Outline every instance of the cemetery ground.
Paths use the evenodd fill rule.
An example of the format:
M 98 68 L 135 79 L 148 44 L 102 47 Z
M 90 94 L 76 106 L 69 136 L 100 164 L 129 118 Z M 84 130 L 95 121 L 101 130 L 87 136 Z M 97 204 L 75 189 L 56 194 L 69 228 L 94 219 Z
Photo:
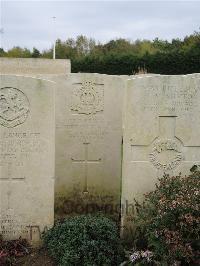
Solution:
M 3 262 L 2 266 L 5 265 L 22 266 L 56 266 L 52 259 L 48 254 L 46 250 L 42 249 L 33 249 L 28 252 L 30 253 L 23 256 L 17 257 L 13 260 L 13 256 L 12 258 L 8 258 L 8 262 L 4 264 Z
M 199 206 L 200 172 L 198 166 L 193 166 L 189 176 L 172 176 L 166 175 L 158 180 L 156 187 L 153 191 L 145 194 L 145 198 L 142 204 L 135 202 L 136 214 L 130 221 L 134 224 L 134 231 L 128 231 L 129 241 L 119 238 L 119 223 L 116 225 L 116 217 L 113 221 L 112 216 L 107 219 L 108 214 L 96 214 L 98 213 L 79 215 L 63 219 L 63 217 L 55 222 L 55 226 L 44 234 L 43 239 L 43 247 L 35 249 L 30 247 L 26 240 L 18 240 L 6 242 L 0 240 L 0 265 L 26 266 L 30 265 L 35 266 L 62 266 L 79 265 L 90 266 L 94 265 L 98 266 L 103 265 L 124 265 L 156 265 L 160 266 L 167 265 L 199 265 L 200 260 L 199 243 L 200 226 L 199 225 Z

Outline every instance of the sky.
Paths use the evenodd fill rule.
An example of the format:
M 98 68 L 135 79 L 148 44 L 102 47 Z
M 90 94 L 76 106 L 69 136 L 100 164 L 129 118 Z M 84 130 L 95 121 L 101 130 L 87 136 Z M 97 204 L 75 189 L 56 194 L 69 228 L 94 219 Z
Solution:
M 130 40 L 143 39 L 148 39 L 152 40 L 156 38 L 171 40 L 173 38 L 183 38 L 187 35 L 191 34 L 195 31 L 200 31 L 200 1 L 117 1 L 48 1 L 19 1 L 1 0 L 0 17 L 0 46 L 7 50 L 15 46 L 26 47 L 30 49 L 35 47 L 41 50 L 48 49 L 52 46 L 54 39 L 59 38 L 64 41 L 68 38 L 74 38 L 79 35 L 85 35 L 103 43 L 107 42 L 112 39 L 125 38 Z M 57 18 L 53 19 L 54 15 Z

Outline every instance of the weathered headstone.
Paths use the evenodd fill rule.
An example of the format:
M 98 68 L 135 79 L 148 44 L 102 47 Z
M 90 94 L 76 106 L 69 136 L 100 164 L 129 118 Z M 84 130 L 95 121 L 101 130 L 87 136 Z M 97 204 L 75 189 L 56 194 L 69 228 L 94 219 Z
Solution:
M 121 178 L 122 117 L 123 88 L 124 84 L 122 79 L 118 77 L 96 74 L 70 74 L 63 78 L 59 77 L 56 81 L 58 85 L 56 93 L 56 194 L 56 198 L 63 197 L 69 200 L 73 205 L 73 211 L 76 211 L 76 207 L 80 202 L 82 197 L 86 197 L 89 203 L 104 204 L 112 203 L 111 208 L 115 208 L 120 202 Z
M 41 232 L 53 225 L 54 219 L 54 185 L 55 135 L 54 92 L 54 82 L 19 76 L 0 75 L 0 235 L 5 239 L 16 239 L 20 237 L 25 238 L 32 243 L 38 244 L 40 240 Z
M 158 177 L 162 177 L 164 173 L 171 175 L 176 175 L 181 172 L 183 175 L 188 174 L 191 167 L 195 164 L 200 164 L 200 103 L 200 79 L 191 75 L 186 76 L 157 76 L 136 78 L 128 81 L 127 84 L 124 118 L 124 144 L 122 186 L 122 203 L 129 207 L 129 213 L 133 210 L 131 205 L 134 201 L 134 197 L 138 200 L 142 200 L 144 193 L 154 189 Z M 124 220 L 125 224 L 133 213 L 126 214 Z
M 22 75 L 25 76 L 47 75 L 64 75 L 71 72 L 71 65 L 70 60 L 57 59 L 55 60 L 50 59 L 32 58 L 8 58 L 0 57 L 0 74 Z

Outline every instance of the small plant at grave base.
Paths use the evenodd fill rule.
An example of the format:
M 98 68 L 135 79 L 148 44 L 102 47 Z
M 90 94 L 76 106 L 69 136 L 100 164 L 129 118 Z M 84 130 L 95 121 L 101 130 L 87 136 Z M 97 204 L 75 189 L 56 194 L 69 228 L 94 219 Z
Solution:
M 155 263 L 151 265 L 199 265 L 199 258 L 200 254 L 199 250 L 200 246 L 199 238 L 200 234 L 200 171 L 194 171 L 191 175 L 183 177 L 180 176 L 182 175 L 170 177 L 166 175 L 162 178 L 160 178 L 155 190 L 145 195 L 145 199 L 142 204 L 136 203 L 137 216 L 134 219 L 135 232 L 134 251 L 129 257 L 129 265 L 136 265 L 140 261 L 142 266 L 145 258 L 141 255 L 144 249 L 148 254 L 149 262 L 143 265 Z
M 128 251 L 126 252 L 126 256 L 127 260 L 123 262 L 120 266 L 128 266 L 135 265 L 139 266 L 146 265 L 152 266 L 157 265 L 159 264 L 155 264 L 155 261 L 153 261 L 153 253 L 151 251 L 147 250 L 133 250 L 132 252 Z
M 124 252 L 119 239 L 117 226 L 114 222 L 107 218 L 103 216 L 99 215 L 91 216 L 93 215 L 82 215 L 78 216 L 65 219 L 63 223 L 58 223 L 51 229 L 44 234 L 44 244 L 47 249 L 49 253 L 55 260 L 57 264 L 61 266 L 80 265 L 86 266 L 113 265 L 119 265 L 123 261 L 124 257 Z
M 24 239 L 19 238 L 18 240 L 13 240 L 7 241 L 3 240 L 1 236 L 0 237 L 0 265 L 2 266 L 13 265 L 13 264 L 17 258 L 22 257 L 30 253 L 29 252 L 30 247 L 26 240 Z

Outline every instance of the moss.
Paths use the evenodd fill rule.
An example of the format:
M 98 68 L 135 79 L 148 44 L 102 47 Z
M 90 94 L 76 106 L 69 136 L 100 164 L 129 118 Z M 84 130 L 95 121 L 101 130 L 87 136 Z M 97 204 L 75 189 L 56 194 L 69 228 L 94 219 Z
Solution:
M 112 218 L 116 221 L 119 221 L 120 215 L 120 195 L 116 192 L 112 192 L 112 194 L 108 191 L 104 191 L 100 192 L 94 189 L 91 190 L 90 193 L 84 193 L 79 186 L 76 185 L 70 190 L 63 192 L 65 193 L 60 193 L 56 194 L 55 199 L 55 216 L 56 220 L 71 216 L 83 214 L 89 214 L 102 213 L 108 217 Z

